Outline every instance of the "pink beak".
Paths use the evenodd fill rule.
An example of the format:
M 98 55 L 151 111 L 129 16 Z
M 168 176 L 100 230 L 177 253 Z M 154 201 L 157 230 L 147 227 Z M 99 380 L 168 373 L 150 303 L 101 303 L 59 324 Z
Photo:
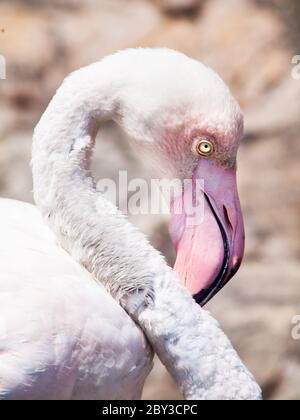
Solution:
M 241 263 L 244 252 L 244 232 L 243 219 L 238 194 L 236 180 L 236 169 L 222 167 L 211 160 L 203 159 L 196 169 L 189 187 L 185 188 L 183 194 L 172 203 L 172 218 L 170 226 L 170 232 L 177 254 L 174 269 L 182 280 L 187 288 L 193 295 L 196 301 L 203 306 L 230 280 L 237 271 Z M 187 211 L 186 201 L 191 201 L 193 212 Z M 199 188 L 203 199 L 199 201 Z

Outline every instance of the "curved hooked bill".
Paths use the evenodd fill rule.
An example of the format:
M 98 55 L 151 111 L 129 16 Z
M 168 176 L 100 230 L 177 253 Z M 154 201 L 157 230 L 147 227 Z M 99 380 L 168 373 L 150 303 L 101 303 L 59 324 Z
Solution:
M 236 169 L 221 167 L 214 162 L 206 160 L 201 162 L 196 170 L 190 183 L 184 186 L 184 190 L 180 197 L 176 198 L 172 204 L 171 213 L 170 234 L 177 252 L 177 256 L 174 268 L 186 287 L 192 294 L 197 303 L 203 306 L 224 287 L 237 271 L 242 261 L 244 250 L 244 229 L 236 182 Z

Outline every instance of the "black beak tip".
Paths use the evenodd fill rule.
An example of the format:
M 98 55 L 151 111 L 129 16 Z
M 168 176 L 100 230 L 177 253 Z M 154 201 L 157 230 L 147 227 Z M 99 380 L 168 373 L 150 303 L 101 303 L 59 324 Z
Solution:
M 208 289 L 204 289 L 197 293 L 198 294 L 193 295 L 193 297 L 197 304 L 198 304 L 202 307 L 204 307 L 211 299 L 215 294 L 214 292 L 212 295 Z
M 227 280 L 229 280 L 236 274 L 239 269 L 241 265 L 242 259 L 238 259 L 234 266 L 232 268 L 230 272 L 228 277 L 230 278 Z

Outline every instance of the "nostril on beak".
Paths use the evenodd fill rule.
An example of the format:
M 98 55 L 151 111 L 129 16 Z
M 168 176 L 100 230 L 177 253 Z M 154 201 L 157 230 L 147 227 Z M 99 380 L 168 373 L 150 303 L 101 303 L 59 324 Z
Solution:
M 229 216 L 227 208 L 226 208 L 224 204 L 223 207 L 224 220 L 227 226 L 230 230 L 232 234 L 234 230 L 231 222 Z

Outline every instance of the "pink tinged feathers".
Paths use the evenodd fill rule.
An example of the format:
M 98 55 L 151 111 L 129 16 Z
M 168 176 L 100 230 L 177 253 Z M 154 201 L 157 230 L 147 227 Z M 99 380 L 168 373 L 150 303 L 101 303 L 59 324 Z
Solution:
M 190 217 L 182 203 L 191 194 L 191 190 L 185 188 L 183 194 L 174 201 L 172 208 L 172 218 L 170 226 L 170 233 L 177 253 L 177 257 L 174 268 L 188 289 L 193 295 L 197 302 L 203 305 L 209 301 L 231 278 L 237 271 L 243 257 L 244 249 L 244 227 L 237 189 L 235 168 L 229 168 L 221 166 L 213 160 L 202 159 L 193 175 L 193 190 L 195 190 L 197 180 L 203 180 L 203 211 L 198 213 L 192 223 Z M 178 207 L 184 209 L 179 215 Z

